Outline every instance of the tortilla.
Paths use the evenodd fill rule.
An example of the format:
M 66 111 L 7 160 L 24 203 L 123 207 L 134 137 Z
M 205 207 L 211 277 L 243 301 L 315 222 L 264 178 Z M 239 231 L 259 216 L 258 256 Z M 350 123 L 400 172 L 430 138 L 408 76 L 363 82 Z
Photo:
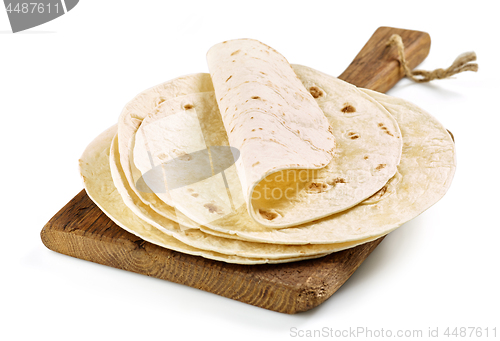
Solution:
M 275 51 L 258 42 L 237 40 L 208 53 L 216 91 L 208 74 L 197 74 L 180 77 L 147 90 L 128 103 L 120 116 L 116 137 L 110 150 L 115 128 L 111 128 L 92 142 L 82 156 L 80 166 L 88 195 L 118 225 L 148 241 L 178 251 L 233 263 L 254 264 L 287 262 L 318 257 L 379 238 L 421 213 L 440 199 L 450 186 L 456 165 L 454 144 L 448 133 L 437 120 L 421 109 L 405 101 L 354 86 L 305 66 L 293 65 L 294 78 L 288 71 L 286 60 Z M 262 193 L 262 183 L 282 190 L 298 183 L 292 198 L 257 200 L 254 193 Z M 271 102 L 287 106 L 292 118 L 289 123 L 280 116 Z M 305 180 L 298 177 L 287 180 L 276 178 L 304 170 L 307 176 Z M 228 52 L 239 45 L 248 49 L 237 52 L 227 64 Z M 260 157 L 263 163 L 262 168 L 247 166 Z M 278 135 L 274 139 L 259 131 L 270 130 Z M 268 62 L 257 60 L 266 54 L 273 55 Z M 290 134 L 290 126 L 299 127 L 297 134 Z M 264 70 L 264 77 L 254 77 L 258 70 Z M 254 105 L 251 100 L 265 103 Z M 184 172 L 169 172 L 170 168 Z M 249 95 L 250 90 L 259 95 Z
M 361 112 L 352 113 L 352 105 L 342 113 L 347 119 L 342 122 L 332 120 L 317 104 L 314 97 L 321 97 L 321 89 L 306 89 L 284 57 L 272 48 L 255 40 L 241 39 L 217 44 L 208 51 L 207 58 L 218 105 L 230 145 L 241 152 L 236 165 L 250 217 L 260 224 L 268 227 L 279 228 L 294 226 L 339 212 L 355 205 L 375 193 L 395 174 L 401 153 L 401 141 L 396 123 L 384 109 L 375 105 L 364 108 L 358 108 Z M 369 147 L 377 148 L 377 155 L 384 155 L 385 170 L 374 171 L 366 167 L 366 162 L 361 155 L 346 154 L 346 149 L 335 148 L 334 137 L 338 139 L 348 139 L 360 147 L 365 154 L 373 154 Z M 371 126 L 363 124 L 369 114 L 368 122 L 378 118 L 395 134 L 391 136 L 381 134 L 370 139 Z M 345 107 L 345 98 L 341 92 L 338 97 L 333 100 L 340 110 Z M 193 215 L 192 219 L 199 222 Z

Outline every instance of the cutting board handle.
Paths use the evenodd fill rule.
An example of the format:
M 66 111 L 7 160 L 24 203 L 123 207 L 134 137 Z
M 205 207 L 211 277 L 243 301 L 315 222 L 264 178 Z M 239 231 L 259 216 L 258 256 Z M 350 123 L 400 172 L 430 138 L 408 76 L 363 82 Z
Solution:
M 429 34 L 425 32 L 401 29 L 390 27 L 379 27 L 347 68 L 339 77 L 339 78 L 357 86 L 381 92 L 386 92 L 396 84 L 400 79 L 404 77 L 404 71 L 400 66 L 397 49 L 394 45 L 390 46 L 386 45 L 393 34 L 397 34 L 401 36 L 405 49 L 405 56 L 411 70 L 421 63 L 427 56 L 430 50 L 430 46 L 431 42 Z

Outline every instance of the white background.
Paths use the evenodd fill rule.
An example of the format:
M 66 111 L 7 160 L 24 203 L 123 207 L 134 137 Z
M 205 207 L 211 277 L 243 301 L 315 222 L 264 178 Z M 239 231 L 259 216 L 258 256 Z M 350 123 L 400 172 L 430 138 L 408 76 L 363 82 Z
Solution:
M 254 340 L 292 340 L 291 327 L 302 330 L 326 328 L 345 329 L 360 327 L 397 330 L 438 328 L 441 336 L 446 327 L 496 327 L 500 338 L 499 281 L 499 146 L 500 125 L 499 86 L 498 10 L 478 0 L 471 3 L 419 1 L 410 6 L 404 2 L 264 1 L 102 1 L 82 0 L 72 11 L 58 19 L 22 33 L 11 34 L 6 12 L 0 8 L 0 69 L 1 223 L 0 340 L 172 340 L 181 339 Z M 82 188 L 76 162 L 87 144 L 100 132 L 115 123 L 123 105 L 141 90 L 186 73 L 207 72 L 205 53 L 211 45 L 233 38 L 250 37 L 267 43 L 285 55 L 291 63 L 304 64 L 333 75 L 340 75 L 379 25 L 427 31 L 432 37 L 431 53 L 420 69 L 447 67 L 460 52 L 473 50 L 478 54 L 479 72 L 461 74 L 452 79 L 417 85 L 403 79 L 389 94 L 410 100 L 436 116 L 455 136 L 459 164 L 451 189 L 439 203 L 388 236 L 342 288 L 318 308 L 296 315 L 285 315 L 258 308 L 184 286 L 83 261 L 47 250 L 38 236 L 44 224 Z

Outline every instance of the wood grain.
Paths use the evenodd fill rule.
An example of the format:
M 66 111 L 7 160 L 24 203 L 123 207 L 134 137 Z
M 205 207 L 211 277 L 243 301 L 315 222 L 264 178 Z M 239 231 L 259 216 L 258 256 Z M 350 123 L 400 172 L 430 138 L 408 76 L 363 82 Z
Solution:
M 246 266 L 214 261 L 165 249 L 144 241 L 120 228 L 109 219 L 89 198 L 83 189 L 45 225 L 41 232 L 42 241 L 51 250 L 74 257 L 186 285 L 260 307 L 289 314 L 305 311 L 317 306 L 330 297 L 354 272 L 384 238 L 317 259 L 286 264 Z M 384 27 L 380 27 L 375 33 L 340 78 L 359 86 L 365 87 L 380 91 L 386 91 L 404 75 L 400 72 L 395 48 L 384 46 L 392 33 L 400 33 L 407 48 L 407 59 L 413 67 L 419 64 L 428 54 L 430 47 L 430 39 L 428 33 Z
M 379 27 L 348 67 L 339 77 L 359 87 L 362 87 L 381 92 L 386 92 L 396 84 L 400 79 L 404 77 L 404 71 L 400 66 L 398 59 L 398 54 L 396 46 L 386 46 L 389 39 L 393 34 L 397 34 L 401 36 L 405 49 L 405 56 L 411 70 L 421 63 L 427 56 L 430 50 L 430 35 L 424 32 L 400 29 L 388 27 Z

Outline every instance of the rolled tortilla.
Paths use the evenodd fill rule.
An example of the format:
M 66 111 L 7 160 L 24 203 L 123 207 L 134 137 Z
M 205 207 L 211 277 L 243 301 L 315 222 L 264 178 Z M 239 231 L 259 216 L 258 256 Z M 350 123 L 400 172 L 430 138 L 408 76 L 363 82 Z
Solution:
M 339 193 L 337 181 L 345 182 L 344 178 L 329 178 L 327 174 L 336 172 L 334 168 L 326 172 L 317 172 L 326 167 L 351 160 L 334 160 L 336 150 L 333 129 L 310 91 L 305 88 L 286 59 L 274 49 L 256 40 L 240 39 L 220 43 L 209 50 L 207 58 L 218 105 L 230 145 L 238 149 L 241 156 L 235 164 L 241 183 L 249 214 L 256 222 L 267 227 L 280 228 L 294 226 L 327 216 L 350 208 L 379 190 L 395 173 L 401 152 L 401 140 L 392 142 L 393 157 L 382 179 L 378 174 L 361 179 L 358 175 L 348 187 L 357 190 Z M 389 121 L 390 129 L 399 136 L 397 124 Z M 350 138 L 359 138 L 359 132 L 352 131 Z M 384 108 L 373 108 L 374 113 L 381 112 Z M 363 167 L 354 164 L 353 171 Z M 302 209 L 305 201 L 310 209 Z M 334 202 L 331 195 L 335 189 Z

